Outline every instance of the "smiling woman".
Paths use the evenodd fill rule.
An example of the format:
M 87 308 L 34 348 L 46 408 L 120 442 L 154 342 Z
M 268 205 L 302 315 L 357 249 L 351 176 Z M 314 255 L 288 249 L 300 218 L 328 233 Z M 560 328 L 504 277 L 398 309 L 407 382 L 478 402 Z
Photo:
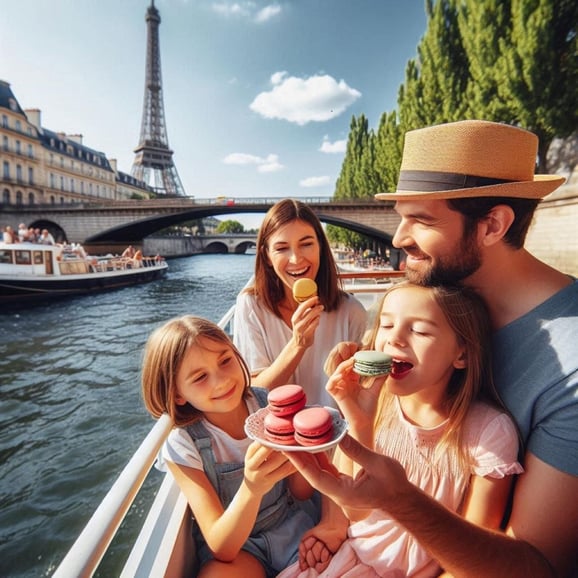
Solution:
M 234 341 L 250 368 L 254 384 L 269 389 L 288 383 L 297 383 L 303 387 L 310 403 L 334 406 L 334 402 L 324 389 L 327 378 L 323 370 L 324 362 L 334 345 L 342 341 L 359 341 L 366 327 L 366 310 L 357 300 L 340 289 L 336 265 L 321 223 L 315 213 L 304 203 L 291 199 L 284 199 L 273 206 L 266 215 L 259 232 L 255 265 L 255 283 L 237 297 L 234 326 Z M 316 282 L 318 289 L 317 294 L 300 303 L 294 300 L 292 288 L 299 279 L 309 279 Z

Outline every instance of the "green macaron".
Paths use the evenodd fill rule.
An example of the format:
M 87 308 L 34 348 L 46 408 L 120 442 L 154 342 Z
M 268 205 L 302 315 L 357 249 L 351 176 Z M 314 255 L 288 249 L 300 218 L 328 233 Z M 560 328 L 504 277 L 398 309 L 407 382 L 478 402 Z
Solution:
M 392 359 L 390 355 L 379 351 L 360 350 L 353 355 L 354 363 L 353 370 L 361 376 L 368 377 L 374 377 L 388 374 L 391 370 Z

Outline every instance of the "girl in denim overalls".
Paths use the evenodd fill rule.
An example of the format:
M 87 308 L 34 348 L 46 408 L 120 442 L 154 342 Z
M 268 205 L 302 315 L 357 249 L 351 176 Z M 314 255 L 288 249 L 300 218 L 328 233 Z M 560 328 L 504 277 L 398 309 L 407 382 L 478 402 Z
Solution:
M 159 454 L 158 468 L 171 471 L 189 504 L 195 520 L 194 531 L 201 576 L 249 577 L 253 578 L 274 576 L 298 558 L 298 546 L 303 533 L 314 525 L 316 515 L 310 501 L 312 490 L 283 454 L 248 439 L 244 431 L 244 423 L 247 416 L 266 404 L 266 390 L 250 387 L 250 376 L 246 364 L 226 334 L 216 324 L 197 317 L 185 316 L 168 322 L 153 332 L 146 345 L 142 378 L 143 396 L 148 411 L 156 418 L 167 412 L 176 424 Z

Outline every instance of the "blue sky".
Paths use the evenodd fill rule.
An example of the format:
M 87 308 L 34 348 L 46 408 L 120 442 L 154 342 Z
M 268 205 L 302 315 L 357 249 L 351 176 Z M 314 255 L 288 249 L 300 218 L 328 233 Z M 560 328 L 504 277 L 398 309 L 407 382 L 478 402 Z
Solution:
M 280 0 L 276 1 L 182 0 L 154 0 L 161 16 L 160 39 L 164 105 L 169 143 L 174 152 L 173 158 L 187 194 L 199 197 L 314 197 L 331 195 L 340 170 L 352 115 L 365 114 L 375 129 L 383 112 L 395 109 L 398 89 L 404 78 L 407 61 L 414 56 L 426 26 L 425 0 Z M 86 145 L 117 159 L 120 171 L 130 172 L 140 132 L 144 89 L 146 35 L 145 12 L 151 0 L 0 0 L 0 78 L 8 82 L 22 107 L 41 109 L 43 127 L 68 134 L 82 134 Z M 254 218 L 238 219 L 251 226 Z

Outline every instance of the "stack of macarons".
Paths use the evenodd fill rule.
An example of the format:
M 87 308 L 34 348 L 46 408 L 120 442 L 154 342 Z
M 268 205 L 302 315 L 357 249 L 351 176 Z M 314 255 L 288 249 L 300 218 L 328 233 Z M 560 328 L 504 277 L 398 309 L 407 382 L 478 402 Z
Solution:
M 301 303 L 314 296 L 317 295 L 318 289 L 316 282 L 314 280 L 307 278 L 299 278 L 293 285 L 292 289 L 293 297 L 296 302 Z
M 331 440 L 333 435 L 333 420 L 328 410 L 322 407 L 315 407 L 305 408 L 306 402 L 306 396 L 301 386 L 293 384 L 289 384 L 273 389 L 268 395 L 268 411 L 264 419 L 264 435 L 268 440 L 281 445 L 295 445 L 312 446 L 322 444 Z
M 355 353 L 353 357 L 354 360 L 353 371 L 359 375 L 365 377 L 376 377 L 389 374 L 391 372 L 392 362 L 392 357 L 384 352 L 369 350 L 360 350 Z

